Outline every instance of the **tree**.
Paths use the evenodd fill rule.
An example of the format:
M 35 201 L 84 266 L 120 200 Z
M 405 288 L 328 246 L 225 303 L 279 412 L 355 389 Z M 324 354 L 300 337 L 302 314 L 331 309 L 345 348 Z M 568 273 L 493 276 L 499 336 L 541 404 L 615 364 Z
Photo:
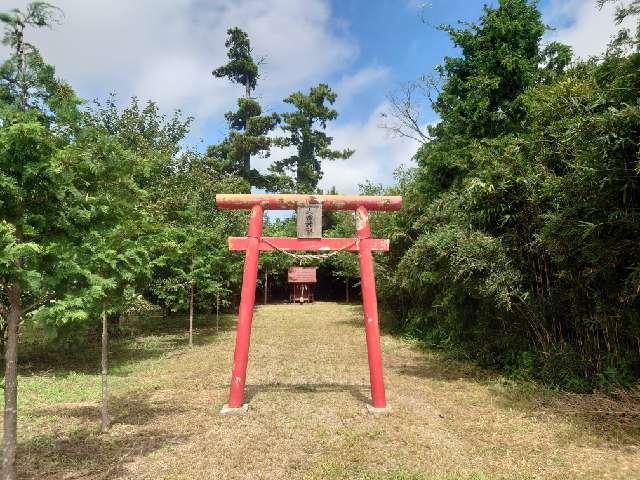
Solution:
M 334 150 L 330 148 L 333 139 L 324 132 L 329 121 L 336 119 L 338 115 L 337 111 L 325 104 L 332 105 L 338 97 L 327 84 L 320 84 L 311 88 L 308 94 L 297 91 L 283 101 L 295 107 L 294 111 L 282 114 L 283 123 L 282 128 L 289 135 L 278 140 L 279 147 L 293 147 L 297 150 L 296 154 L 272 164 L 270 171 L 277 175 L 282 176 L 291 173 L 295 174 L 295 182 L 290 182 L 290 188 L 299 193 L 314 193 L 322 176 L 321 161 L 327 160 L 347 159 L 353 154 L 354 150 Z
M 241 178 L 223 175 L 211 165 L 210 159 L 190 152 L 179 159 L 172 174 L 165 177 L 162 183 L 162 194 L 158 199 L 154 209 L 159 214 L 158 223 L 162 225 L 157 238 L 158 250 L 153 265 L 153 279 L 149 293 L 155 300 L 173 311 L 188 309 L 189 313 L 189 344 L 193 343 L 193 312 L 199 307 L 217 307 L 221 299 L 225 305 L 232 291 L 239 282 L 241 271 L 240 259 L 229 259 L 226 237 L 238 234 L 244 219 L 241 212 L 216 209 L 212 201 L 216 193 L 237 191 L 246 188 L 246 183 Z
M 259 102 L 251 96 L 255 90 L 259 76 L 259 69 L 262 59 L 256 61 L 253 57 L 249 38 L 247 34 L 237 27 L 227 30 L 228 37 L 225 44 L 228 49 L 229 62 L 213 71 L 213 75 L 217 78 L 227 77 L 231 82 L 244 86 L 245 90 L 244 97 L 239 98 L 237 102 L 238 108 L 235 112 L 227 112 L 225 116 L 228 122 L 230 131 L 229 136 L 220 143 L 209 147 L 207 155 L 218 161 L 218 169 L 230 174 L 238 174 L 247 180 L 252 185 L 263 187 L 269 184 L 270 180 L 260 175 L 258 171 L 251 168 L 251 157 L 257 155 L 268 156 L 272 141 L 268 134 L 275 128 L 279 121 L 278 115 L 274 113 L 270 115 L 262 115 L 262 108 Z
M 416 173 L 398 186 L 406 200 L 401 213 L 387 216 L 381 231 L 395 242 L 392 254 L 383 258 L 380 298 L 404 314 L 406 328 L 429 344 L 459 350 L 486 365 L 505 369 L 511 375 L 533 377 L 577 392 L 637 380 L 640 364 L 637 347 L 640 337 L 638 282 L 638 191 L 638 78 L 640 54 L 615 47 L 600 59 L 571 63 L 571 49 L 561 44 L 539 45 L 541 25 L 533 2 L 503 0 L 497 9 L 488 8 L 478 25 L 449 31 L 462 50 L 460 58 L 445 61 L 442 91 L 434 103 L 441 115 L 441 122 L 428 130 L 432 138 L 419 149 Z
M 17 424 L 17 347 L 19 326 L 26 316 L 62 293 L 76 269 L 73 248 L 76 233 L 65 211 L 65 206 L 79 201 L 80 197 L 73 183 L 73 172 L 77 165 L 66 163 L 60 155 L 70 143 L 76 126 L 73 122 L 79 118 L 79 101 L 68 84 L 55 78 L 54 68 L 43 62 L 36 48 L 25 40 L 24 31 L 27 26 L 45 27 L 55 23 L 57 8 L 43 2 L 35 2 L 28 5 L 24 12 L 16 9 L 0 15 L 5 31 L 3 43 L 11 48 L 11 57 L 0 66 L 0 313 L 5 334 L 5 386 L 4 441 L 2 473 L 4 479 L 16 479 L 15 461 Z
M 227 29 L 227 39 L 224 44 L 228 49 L 228 63 L 215 69 L 212 73 L 217 78 L 227 77 L 233 82 L 245 86 L 245 98 L 251 98 L 251 94 L 256 87 L 259 76 L 258 66 L 260 61 L 256 62 L 253 57 L 249 38 L 246 32 L 237 27 Z
M 11 58 L 4 63 L 0 72 L 3 87 L 1 91 L 5 101 L 9 99 L 23 110 L 27 108 L 30 100 L 51 96 L 53 88 L 61 85 L 53 78 L 53 67 L 44 64 L 37 49 L 25 39 L 25 28 L 30 27 L 50 27 L 54 24 L 59 22 L 60 9 L 46 2 L 37 1 L 28 4 L 24 12 L 18 9 L 0 13 L 0 21 L 5 26 L 2 43 L 10 48 L 13 53 Z M 35 88 L 36 92 L 30 91 Z
M 453 42 L 462 52 L 462 57 L 446 57 L 438 70 L 446 78 L 442 90 L 434 104 L 434 109 L 443 119 L 435 130 L 456 129 L 450 133 L 462 134 L 472 138 L 493 137 L 516 128 L 526 114 L 522 104 L 518 101 L 519 95 L 537 82 L 539 73 L 540 52 L 539 47 L 545 28 L 535 3 L 525 0 L 500 0 L 498 8 L 484 6 L 484 13 L 478 25 L 469 25 L 461 29 L 446 25 L 439 27 L 449 34 Z
M 141 186 L 145 177 L 142 171 L 153 171 L 150 165 L 143 165 L 149 159 L 123 146 L 118 140 L 117 136 L 91 124 L 91 119 L 84 127 L 81 134 L 65 153 L 67 159 L 88 158 L 77 171 L 76 178 L 83 185 L 91 187 L 85 191 L 85 201 L 77 205 L 67 205 L 67 213 L 77 218 L 76 228 L 82 229 L 79 242 L 74 251 L 78 268 L 75 279 L 68 287 L 65 294 L 51 306 L 40 310 L 36 315 L 53 327 L 66 323 L 91 322 L 100 321 L 102 325 L 101 360 L 102 404 L 102 432 L 107 432 L 110 426 L 108 406 L 108 315 L 116 315 L 125 310 L 134 295 L 139 282 L 148 275 L 149 247 L 146 236 L 150 231 L 150 218 L 144 202 L 146 192 Z
M 98 133 L 99 137 L 90 142 L 83 150 L 88 151 L 100 144 L 99 138 L 106 137 L 119 149 L 117 164 L 111 164 L 105 159 L 100 164 L 105 171 L 100 174 L 101 181 L 106 181 L 103 189 L 93 189 L 104 192 L 105 210 L 110 213 L 111 222 L 93 222 L 87 230 L 95 231 L 100 239 L 88 243 L 99 247 L 88 256 L 88 269 L 98 274 L 102 281 L 108 281 L 99 303 L 94 307 L 99 308 L 102 321 L 102 366 L 103 400 L 102 430 L 107 431 L 109 427 L 107 384 L 108 331 L 106 322 L 107 314 L 118 315 L 127 309 L 130 302 L 144 292 L 151 277 L 154 263 L 164 254 L 163 233 L 165 229 L 164 219 L 159 204 L 168 192 L 163 191 L 167 178 L 172 178 L 184 155 L 180 153 L 180 143 L 187 133 L 192 118 L 183 118 L 178 111 L 169 119 L 160 114 L 156 104 L 150 101 L 141 109 L 135 97 L 129 106 L 121 111 L 117 109 L 114 98 L 110 98 L 104 106 L 97 104 L 91 116 L 90 124 Z M 104 150 L 99 149 L 95 157 Z
M 84 112 L 72 141 L 57 156 L 61 165 L 66 166 L 63 172 L 76 196 L 58 207 L 73 244 L 68 250 L 73 262 L 69 264 L 73 268 L 53 301 L 34 312 L 33 319 L 43 323 L 51 330 L 76 331 L 83 324 L 102 324 L 101 372 L 102 388 L 102 432 L 109 430 L 108 390 L 108 347 L 109 341 L 108 318 L 122 313 L 137 298 L 150 271 L 156 227 L 153 206 L 149 200 L 156 181 L 170 171 L 179 148 L 178 144 L 186 132 L 189 121 L 175 116 L 169 121 L 158 114 L 157 107 L 151 102 L 142 110 L 135 99 L 121 112 L 116 108 L 114 99 L 110 98 L 104 106 L 97 103 L 95 109 Z
M 379 126 L 388 131 L 392 136 L 407 138 L 422 143 L 429 142 L 430 138 L 423 115 L 426 108 L 425 99 L 431 105 L 434 101 L 431 93 L 436 89 L 435 80 L 431 77 L 424 75 L 417 80 L 404 83 L 399 90 L 388 93 L 387 97 L 389 105 L 388 111 L 381 113 L 382 122 Z

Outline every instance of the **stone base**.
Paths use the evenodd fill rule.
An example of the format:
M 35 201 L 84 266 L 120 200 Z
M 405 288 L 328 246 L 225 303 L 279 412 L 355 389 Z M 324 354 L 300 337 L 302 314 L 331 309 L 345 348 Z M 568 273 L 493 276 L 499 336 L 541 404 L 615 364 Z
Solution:
M 229 407 L 226 403 L 222 408 L 219 415 L 230 416 L 243 416 L 247 414 L 249 406 L 245 402 L 241 407 L 235 408 Z
M 375 416 L 379 416 L 388 415 L 391 413 L 391 409 L 389 406 L 382 408 L 373 407 L 372 405 L 367 404 L 366 406 L 368 413 Z

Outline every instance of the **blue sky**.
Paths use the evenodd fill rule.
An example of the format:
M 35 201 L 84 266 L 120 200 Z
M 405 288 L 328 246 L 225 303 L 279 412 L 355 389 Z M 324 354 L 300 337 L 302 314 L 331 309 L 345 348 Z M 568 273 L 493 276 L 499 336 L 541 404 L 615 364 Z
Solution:
M 256 54 L 266 56 L 267 60 L 257 93 L 267 111 L 280 111 L 285 107 L 280 100 L 293 91 L 304 90 L 320 82 L 328 82 L 337 92 L 340 118 L 329 127 L 336 148 L 355 148 L 356 154 L 347 161 L 326 163 L 322 187 L 336 186 L 343 193 L 356 193 L 358 184 L 367 180 L 385 184 L 393 183 L 393 171 L 402 164 L 411 165 L 411 157 L 418 147 L 417 143 L 393 137 L 380 128 L 381 116 L 388 108 L 386 96 L 402 84 L 432 70 L 443 58 L 456 53 L 446 35 L 433 26 L 462 20 L 473 21 L 480 17 L 484 3 L 497 3 L 471 0 L 374 0 L 49 0 L 66 11 L 64 21 L 52 30 L 31 32 L 31 38 L 41 49 L 46 59 L 57 67 L 59 75 L 68 80 L 85 99 L 102 98 L 115 91 L 123 102 L 132 95 L 156 101 L 166 113 L 178 108 L 195 117 L 193 130 L 188 139 L 188 146 L 201 149 L 220 140 L 227 133 L 222 114 L 233 107 L 241 89 L 211 75 L 211 70 L 225 61 L 225 29 L 237 25 L 249 32 Z M 595 0 L 545 0 L 539 3 L 545 22 L 558 28 L 547 34 L 547 40 L 556 39 L 570 43 L 581 57 L 600 53 L 614 30 L 610 7 L 601 13 L 594 7 Z M 25 0 L 0 0 L 0 8 L 24 7 Z M 426 107 L 421 122 L 425 124 L 438 120 Z M 254 164 L 263 170 L 272 160 L 256 159 Z M 287 155 L 287 151 L 275 151 L 274 158 Z
M 335 16 L 341 19 L 347 26 L 347 30 L 357 41 L 360 49 L 359 56 L 351 67 L 353 72 L 373 66 L 387 69 L 387 74 L 381 83 L 376 85 L 376 95 L 361 94 L 356 107 L 343 112 L 343 119 L 363 118 L 384 98 L 386 89 L 392 89 L 395 84 L 417 78 L 422 74 L 433 71 L 434 66 L 446 55 L 454 55 L 455 51 L 447 35 L 433 27 L 443 23 L 454 23 L 458 20 L 475 20 L 480 16 L 483 3 L 465 0 L 435 1 L 428 6 L 418 2 L 401 2 L 389 0 L 369 2 L 360 0 L 347 2 L 333 0 L 332 5 Z

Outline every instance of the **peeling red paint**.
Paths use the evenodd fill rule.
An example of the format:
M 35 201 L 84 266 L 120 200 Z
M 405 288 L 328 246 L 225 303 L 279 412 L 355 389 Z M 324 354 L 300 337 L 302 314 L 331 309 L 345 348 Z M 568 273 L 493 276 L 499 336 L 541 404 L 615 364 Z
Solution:
M 259 239 L 262 235 L 263 211 L 261 205 L 253 205 L 248 230 L 249 236 L 244 266 L 240 306 L 238 318 L 234 358 L 228 404 L 230 408 L 239 408 L 243 406 L 244 388 L 248 359 L 253 311 L 257 278 L 259 254 Z
M 234 209 L 249 209 L 259 203 L 264 209 L 279 210 L 292 210 L 299 206 L 311 204 L 320 204 L 327 210 L 356 210 L 359 206 L 363 206 L 372 211 L 395 211 L 400 209 L 402 204 L 402 196 L 354 196 L 332 195 L 313 195 L 291 194 L 282 195 L 266 194 L 217 194 L 216 199 L 217 208 Z
M 359 261 L 365 330 L 370 377 L 372 404 L 373 408 L 386 408 L 386 399 L 382 368 L 382 360 L 377 305 L 377 299 L 375 285 L 375 277 L 371 246 L 371 231 L 368 219 L 368 210 L 363 206 L 359 206 L 356 212 L 356 218 L 360 218 L 360 223 L 357 227 L 357 235 L 360 244 L 359 253 Z

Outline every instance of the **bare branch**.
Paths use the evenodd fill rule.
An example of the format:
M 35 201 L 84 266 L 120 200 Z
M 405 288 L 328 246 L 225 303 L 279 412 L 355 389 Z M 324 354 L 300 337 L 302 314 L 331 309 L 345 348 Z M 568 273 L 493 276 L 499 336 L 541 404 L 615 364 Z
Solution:
M 432 7 L 432 3 L 430 2 L 424 2 L 419 6 L 420 10 L 420 16 L 421 22 L 425 24 L 429 24 L 425 14 L 427 9 L 433 8 Z
M 422 117 L 423 111 L 427 105 L 433 104 L 434 92 L 437 92 L 437 86 L 431 77 L 423 76 L 416 80 L 402 85 L 398 91 L 389 93 L 387 97 L 389 104 L 389 111 L 381 115 L 384 120 L 379 126 L 387 130 L 394 136 L 408 138 L 425 144 L 431 140 L 425 127 L 425 123 Z
M 267 65 L 267 57 L 266 55 L 262 55 L 256 59 L 255 62 L 258 67 L 262 66 L 263 65 Z

